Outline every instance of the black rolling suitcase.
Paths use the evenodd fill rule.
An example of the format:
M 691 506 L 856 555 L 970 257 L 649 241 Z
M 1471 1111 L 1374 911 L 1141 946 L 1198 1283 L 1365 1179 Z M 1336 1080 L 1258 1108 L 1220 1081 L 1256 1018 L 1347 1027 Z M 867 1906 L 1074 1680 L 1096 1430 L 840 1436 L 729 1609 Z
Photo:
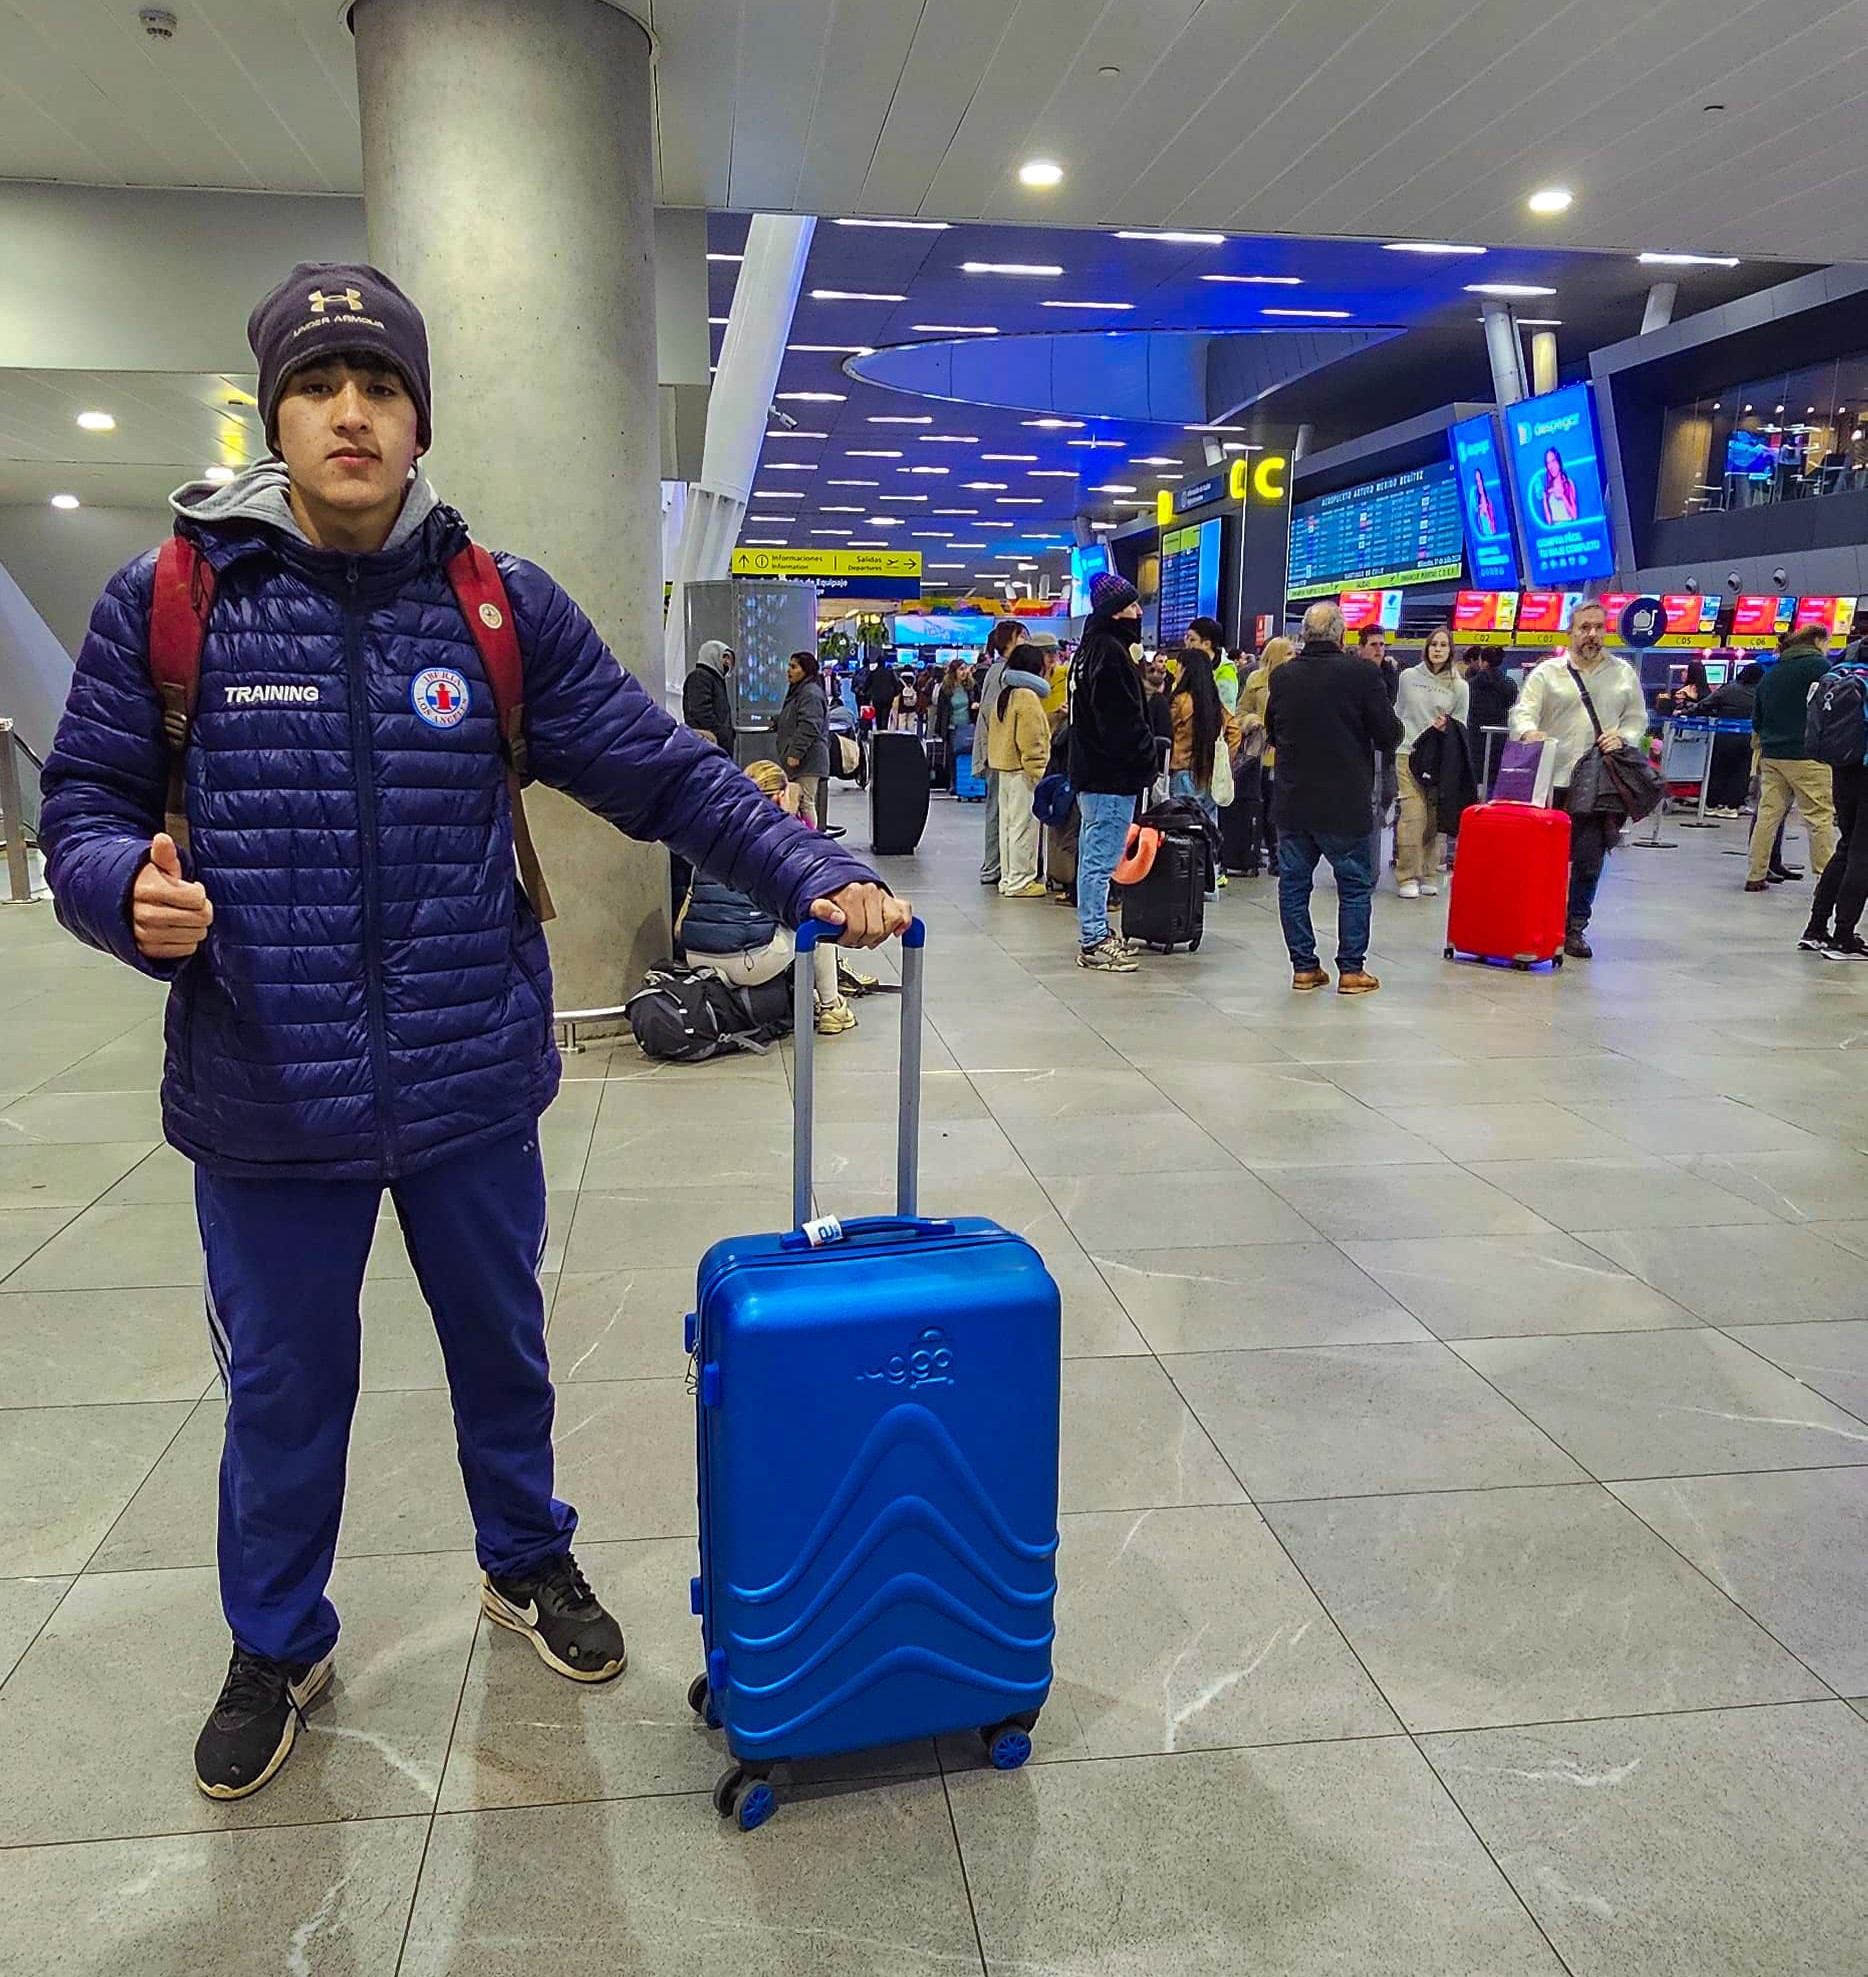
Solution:
M 878 856 L 907 855 L 915 851 L 925 826 L 929 807 L 930 781 L 926 752 L 919 735 L 881 730 L 872 735 L 870 773 L 871 848 Z
M 1204 909 L 1209 849 L 1202 840 L 1169 833 L 1161 838 L 1151 869 L 1141 881 L 1121 888 L 1123 937 L 1163 952 L 1184 944 L 1190 951 L 1199 948 L 1204 929 Z

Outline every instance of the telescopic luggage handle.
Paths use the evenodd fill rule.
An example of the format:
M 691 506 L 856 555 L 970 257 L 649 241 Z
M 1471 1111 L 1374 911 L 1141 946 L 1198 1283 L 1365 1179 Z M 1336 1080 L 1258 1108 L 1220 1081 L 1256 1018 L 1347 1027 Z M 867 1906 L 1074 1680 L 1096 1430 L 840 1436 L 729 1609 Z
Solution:
M 836 942 L 838 929 L 811 918 L 797 929 L 794 971 L 794 1084 L 793 1225 L 802 1228 L 811 1220 L 814 1114 L 815 1042 L 814 951 L 819 944 Z M 898 1118 L 896 1216 L 907 1220 L 917 1217 L 922 1030 L 924 1009 L 923 963 L 926 934 L 924 922 L 916 916 L 902 935 L 902 1014 Z

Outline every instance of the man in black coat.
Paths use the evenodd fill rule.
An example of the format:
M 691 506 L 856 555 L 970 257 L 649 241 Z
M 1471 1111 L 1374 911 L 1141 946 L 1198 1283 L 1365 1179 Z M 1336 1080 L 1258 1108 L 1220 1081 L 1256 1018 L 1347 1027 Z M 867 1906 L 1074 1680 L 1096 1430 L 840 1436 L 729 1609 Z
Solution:
M 738 730 L 727 676 L 737 661 L 733 649 L 720 640 L 707 640 L 700 648 L 697 663 L 685 680 L 683 691 L 683 725 L 712 736 L 730 758 L 734 758 Z
M 1073 665 L 1070 683 L 1070 781 L 1076 795 L 1079 818 L 1078 868 L 1079 966 L 1098 972 L 1135 972 L 1136 963 L 1126 944 L 1112 932 L 1108 919 L 1109 884 L 1123 852 L 1137 797 L 1151 785 L 1155 771 L 1155 745 L 1140 673 L 1131 654 L 1131 642 L 1140 636 L 1140 606 L 1134 586 L 1112 572 L 1098 575 L 1091 584 L 1092 613 Z
M 1343 650 L 1344 621 L 1336 603 L 1312 604 L 1303 621 L 1303 644 L 1297 657 L 1273 673 L 1267 704 L 1267 740 L 1277 751 L 1275 814 L 1279 836 L 1280 914 L 1298 993 L 1327 986 L 1330 976 L 1320 965 L 1309 905 L 1318 859 L 1329 860 L 1338 889 L 1338 993 L 1371 994 L 1381 985 L 1365 968 L 1376 874 L 1371 848 L 1374 782 L 1378 760 L 1398 747 L 1403 732 L 1379 670 Z

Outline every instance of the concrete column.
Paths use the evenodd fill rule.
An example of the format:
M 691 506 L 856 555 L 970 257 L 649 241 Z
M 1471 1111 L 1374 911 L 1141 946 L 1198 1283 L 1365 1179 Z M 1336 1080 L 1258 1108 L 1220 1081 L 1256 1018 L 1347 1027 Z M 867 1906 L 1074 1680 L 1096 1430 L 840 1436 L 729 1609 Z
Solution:
M 1663 282 L 1652 286 L 1646 299 L 1640 334 L 1645 335 L 1670 324 L 1677 297 L 1677 283 Z
M 1496 404 L 1502 409 L 1521 400 L 1525 395 L 1516 325 L 1508 305 L 1501 301 L 1489 299 L 1482 303 L 1482 317 Z
M 427 317 L 433 362 L 435 446 L 427 466 L 443 498 L 462 512 L 478 540 L 539 560 L 578 601 L 621 661 L 659 698 L 661 567 L 649 35 L 635 20 L 601 0 L 359 0 L 354 13 L 370 256 L 406 287 Z M 527 808 L 560 916 L 548 928 L 560 1009 L 617 1005 L 668 946 L 666 853 L 631 841 L 556 793 L 536 788 Z
M 1553 330 L 1541 329 L 1534 332 L 1531 341 L 1532 391 L 1537 395 L 1543 395 L 1557 389 L 1559 371 L 1557 340 Z

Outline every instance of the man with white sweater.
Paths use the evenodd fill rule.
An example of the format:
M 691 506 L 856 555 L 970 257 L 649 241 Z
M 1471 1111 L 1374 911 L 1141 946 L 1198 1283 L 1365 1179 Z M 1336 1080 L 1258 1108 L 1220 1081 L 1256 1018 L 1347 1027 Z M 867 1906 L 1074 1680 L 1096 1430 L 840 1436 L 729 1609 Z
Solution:
M 1589 959 L 1593 951 L 1586 937 L 1603 865 L 1619 834 L 1623 818 L 1596 812 L 1579 815 L 1569 802 L 1570 785 L 1577 763 L 1589 749 L 1639 748 L 1645 741 L 1649 721 L 1639 675 L 1627 661 L 1606 652 L 1607 613 L 1600 602 L 1586 601 L 1577 605 L 1572 621 L 1569 653 L 1545 660 L 1533 670 L 1507 718 L 1512 739 L 1549 742 L 1554 748 L 1553 803 L 1570 811 L 1572 826 L 1571 877 L 1563 953 L 1570 958 Z

